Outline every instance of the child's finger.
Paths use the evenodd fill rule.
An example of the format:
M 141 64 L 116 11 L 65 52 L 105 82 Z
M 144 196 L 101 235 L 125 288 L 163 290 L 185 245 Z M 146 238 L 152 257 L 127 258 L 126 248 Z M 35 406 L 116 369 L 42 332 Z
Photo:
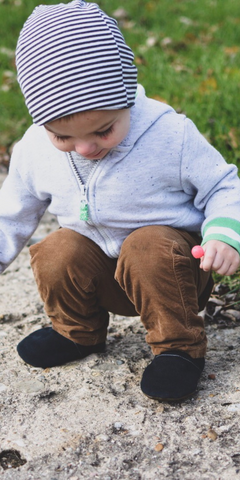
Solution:
M 214 262 L 216 261 L 216 253 L 217 253 L 215 249 L 207 249 L 205 252 L 204 257 L 201 258 L 200 268 L 201 268 L 205 271 L 209 271 L 213 269 Z M 221 264 L 218 264 L 218 267 L 220 267 L 222 263 L 221 261 Z

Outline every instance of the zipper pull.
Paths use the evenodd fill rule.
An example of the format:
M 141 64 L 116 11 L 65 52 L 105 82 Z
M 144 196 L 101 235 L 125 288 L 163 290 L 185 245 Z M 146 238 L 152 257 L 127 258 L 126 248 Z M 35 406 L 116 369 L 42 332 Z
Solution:
M 80 211 L 80 220 L 85 221 L 87 221 L 89 218 L 88 205 L 86 196 L 86 192 L 85 185 L 80 185 L 81 194 Z

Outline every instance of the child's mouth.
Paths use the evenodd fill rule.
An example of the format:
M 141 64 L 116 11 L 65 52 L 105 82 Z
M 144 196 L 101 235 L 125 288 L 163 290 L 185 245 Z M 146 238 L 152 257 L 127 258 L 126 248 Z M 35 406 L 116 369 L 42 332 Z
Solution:
M 98 159 L 104 158 L 102 157 L 106 155 L 102 155 L 105 150 L 106 149 L 103 149 L 101 150 L 95 154 L 90 155 L 86 155 L 85 158 L 90 159 L 96 159 L 100 158 Z

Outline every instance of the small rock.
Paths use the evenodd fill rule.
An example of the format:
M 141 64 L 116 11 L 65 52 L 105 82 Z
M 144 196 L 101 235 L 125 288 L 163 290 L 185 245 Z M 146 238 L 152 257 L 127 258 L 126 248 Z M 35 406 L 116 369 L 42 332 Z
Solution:
M 115 422 L 114 424 L 114 428 L 118 430 L 121 430 L 123 428 L 123 424 L 120 422 Z
M 163 450 L 164 446 L 162 443 L 157 443 L 154 449 L 155 451 L 159 452 Z
M 209 374 L 208 377 L 208 379 L 215 380 L 216 377 L 215 374 Z
M 113 384 L 113 390 L 117 393 L 121 394 L 121 393 L 125 392 L 126 388 L 126 384 L 125 383 L 117 382 Z
M 215 441 L 218 437 L 217 433 L 212 429 L 209 429 L 208 433 L 207 431 L 207 436 L 210 440 Z
M 194 450 L 193 450 L 192 454 L 195 455 L 199 455 L 201 453 L 201 449 L 196 449 Z
M 96 436 L 95 439 L 97 442 L 105 442 L 109 441 L 109 436 L 104 434 L 100 434 Z
M 0 393 L 6 390 L 7 388 L 8 387 L 4 384 L 0 383 Z
M 156 410 L 156 412 L 161 413 L 165 412 L 164 411 L 164 406 L 163 405 L 159 405 Z
M 14 440 L 14 443 L 20 447 L 25 447 L 25 442 L 21 439 L 16 439 L 18 440 Z
M 236 403 L 238 404 L 232 404 L 229 406 L 228 406 L 227 410 L 231 412 L 240 412 L 240 403 Z
M 14 386 L 18 391 L 26 393 L 38 393 L 38 392 L 43 390 L 44 388 L 44 384 L 41 382 L 37 380 L 22 380 L 24 381 L 17 382 Z
M 123 360 L 116 360 L 116 364 L 119 365 L 121 365 L 125 363 Z

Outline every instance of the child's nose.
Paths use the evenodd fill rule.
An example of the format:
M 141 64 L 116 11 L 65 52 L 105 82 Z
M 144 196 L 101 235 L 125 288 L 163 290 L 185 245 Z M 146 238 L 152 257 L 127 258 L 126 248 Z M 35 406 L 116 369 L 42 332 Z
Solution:
M 75 145 L 75 151 L 78 153 L 83 156 L 86 155 L 90 155 L 94 153 L 96 151 L 97 147 L 96 143 L 91 142 L 77 141 Z

